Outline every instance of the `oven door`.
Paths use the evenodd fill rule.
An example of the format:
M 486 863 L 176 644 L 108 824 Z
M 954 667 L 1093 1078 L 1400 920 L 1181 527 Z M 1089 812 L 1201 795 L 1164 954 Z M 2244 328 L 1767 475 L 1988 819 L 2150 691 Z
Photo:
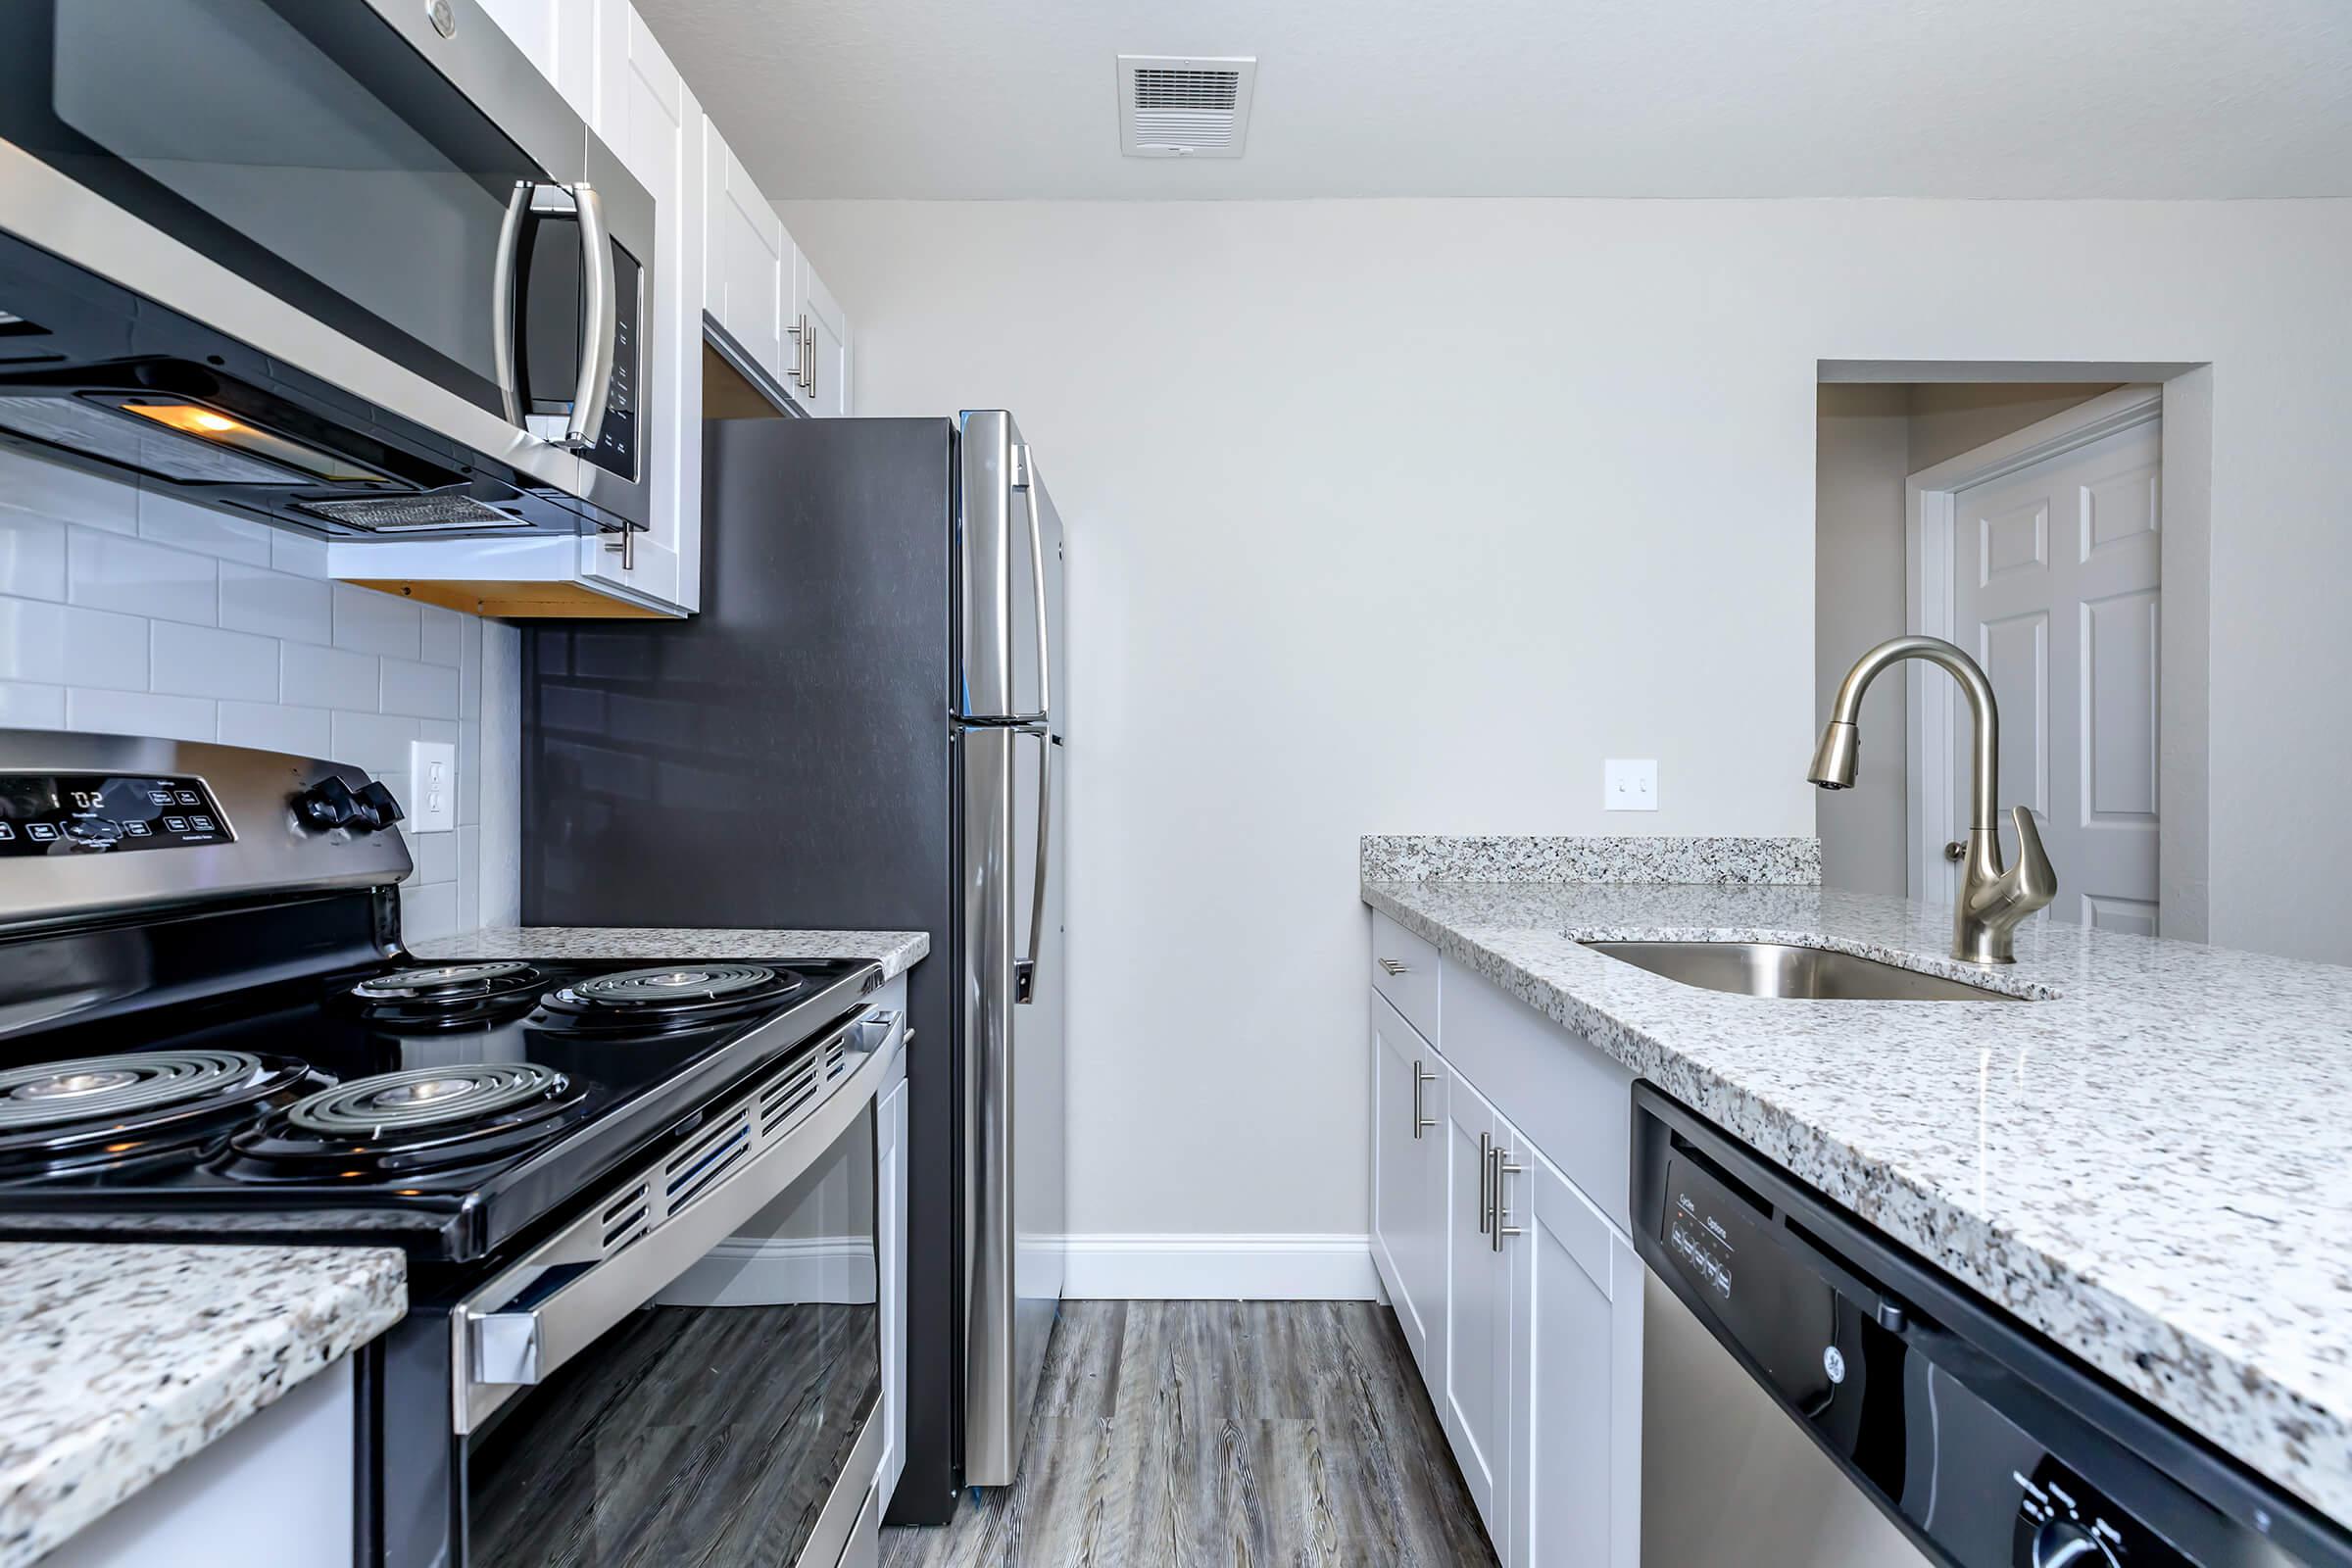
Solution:
M 586 1562 L 737 1562 L 834 1568 L 852 1538 L 877 1473 L 881 1444 L 874 1091 L 902 1037 L 897 1015 L 871 1014 L 769 1074 L 541 1248 L 462 1303 L 450 1320 L 459 1345 L 456 1458 L 466 1568 L 527 1568 Z M 813 1089 L 799 1067 L 812 1057 L 820 1080 Z
M 25 0 L 0 8 L 0 433 L 205 492 L 200 498 L 332 535 L 643 525 L 650 494 L 640 443 L 640 305 L 651 294 L 653 201 L 473 0 Z M 312 506 L 267 504 L 296 490 Z

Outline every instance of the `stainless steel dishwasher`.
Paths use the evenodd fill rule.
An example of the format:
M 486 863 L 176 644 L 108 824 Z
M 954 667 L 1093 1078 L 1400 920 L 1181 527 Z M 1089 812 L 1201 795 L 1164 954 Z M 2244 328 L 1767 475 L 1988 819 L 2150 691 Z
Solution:
M 1642 1560 L 1653 1568 L 1870 1568 L 1929 1562 L 1958 1568 L 2344 1568 L 2352 1563 L 2352 1536 L 1834 1205 L 1644 1081 L 1633 1089 L 1632 1219 L 1645 1265 Z

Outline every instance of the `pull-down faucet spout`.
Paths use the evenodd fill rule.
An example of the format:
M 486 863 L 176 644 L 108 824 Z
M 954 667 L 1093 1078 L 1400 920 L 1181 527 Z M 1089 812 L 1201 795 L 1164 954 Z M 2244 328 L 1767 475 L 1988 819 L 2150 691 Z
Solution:
M 1998 720 L 1993 692 L 1981 666 L 1962 648 L 1941 639 L 1912 635 L 1887 640 L 1864 654 L 1841 681 L 1807 777 L 1825 791 L 1851 788 L 1856 775 L 1859 746 L 1858 716 L 1865 692 L 1880 672 L 1905 659 L 1921 659 L 1942 668 L 1959 683 L 1970 704 L 1974 742 L 1970 822 L 1961 892 L 1955 907 L 1954 956 L 1967 961 L 1989 964 L 2013 961 L 2014 927 L 2054 899 L 2058 883 L 2027 807 L 2012 811 L 2019 842 L 2019 864 L 2003 870 L 1996 816 Z

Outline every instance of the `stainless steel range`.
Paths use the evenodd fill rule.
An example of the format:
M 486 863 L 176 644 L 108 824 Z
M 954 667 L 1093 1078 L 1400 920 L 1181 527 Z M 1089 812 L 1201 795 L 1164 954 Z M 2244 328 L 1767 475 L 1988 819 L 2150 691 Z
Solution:
M 415 961 L 400 945 L 395 885 L 411 869 L 391 794 L 357 771 L 303 758 L 170 741 L 0 730 L 0 1233 L 21 1238 L 239 1240 L 401 1246 L 410 1257 L 411 1314 L 360 1358 L 365 1464 L 356 1561 L 392 1568 L 594 1562 L 751 1561 L 831 1567 L 871 1535 L 880 1446 L 873 1101 L 905 1039 L 902 1018 L 871 1001 L 884 977 L 869 960 Z M 819 1212 L 827 1257 L 863 1256 L 798 1285 L 715 1306 L 677 1282 L 719 1242 L 765 1222 L 793 1223 L 798 1205 Z

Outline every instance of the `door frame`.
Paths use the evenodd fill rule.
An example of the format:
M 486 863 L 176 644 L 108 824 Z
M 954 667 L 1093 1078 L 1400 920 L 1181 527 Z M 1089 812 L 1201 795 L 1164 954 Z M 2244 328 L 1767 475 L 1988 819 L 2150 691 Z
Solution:
M 2165 389 L 2161 384 L 2135 384 L 2118 388 L 1916 473 L 1906 479 L 1906 627 L 1913 632 L 1953 641 L 1957 495 L 1966 490 L 2083 447 L 2117 432 L 2157 420 L 2164 415 Z M 1957 868 L 1942 856 L 1946 831 L 1957 818 L 1954 736 L 1960 693 L 1955 682 L 1919 661 L 1906 661 L 1906 865 L 1910 898 L 1948 906 L 1957 896 Z M 2158 678 L 2160 691 L 2167 682 L 2160 649 Z

